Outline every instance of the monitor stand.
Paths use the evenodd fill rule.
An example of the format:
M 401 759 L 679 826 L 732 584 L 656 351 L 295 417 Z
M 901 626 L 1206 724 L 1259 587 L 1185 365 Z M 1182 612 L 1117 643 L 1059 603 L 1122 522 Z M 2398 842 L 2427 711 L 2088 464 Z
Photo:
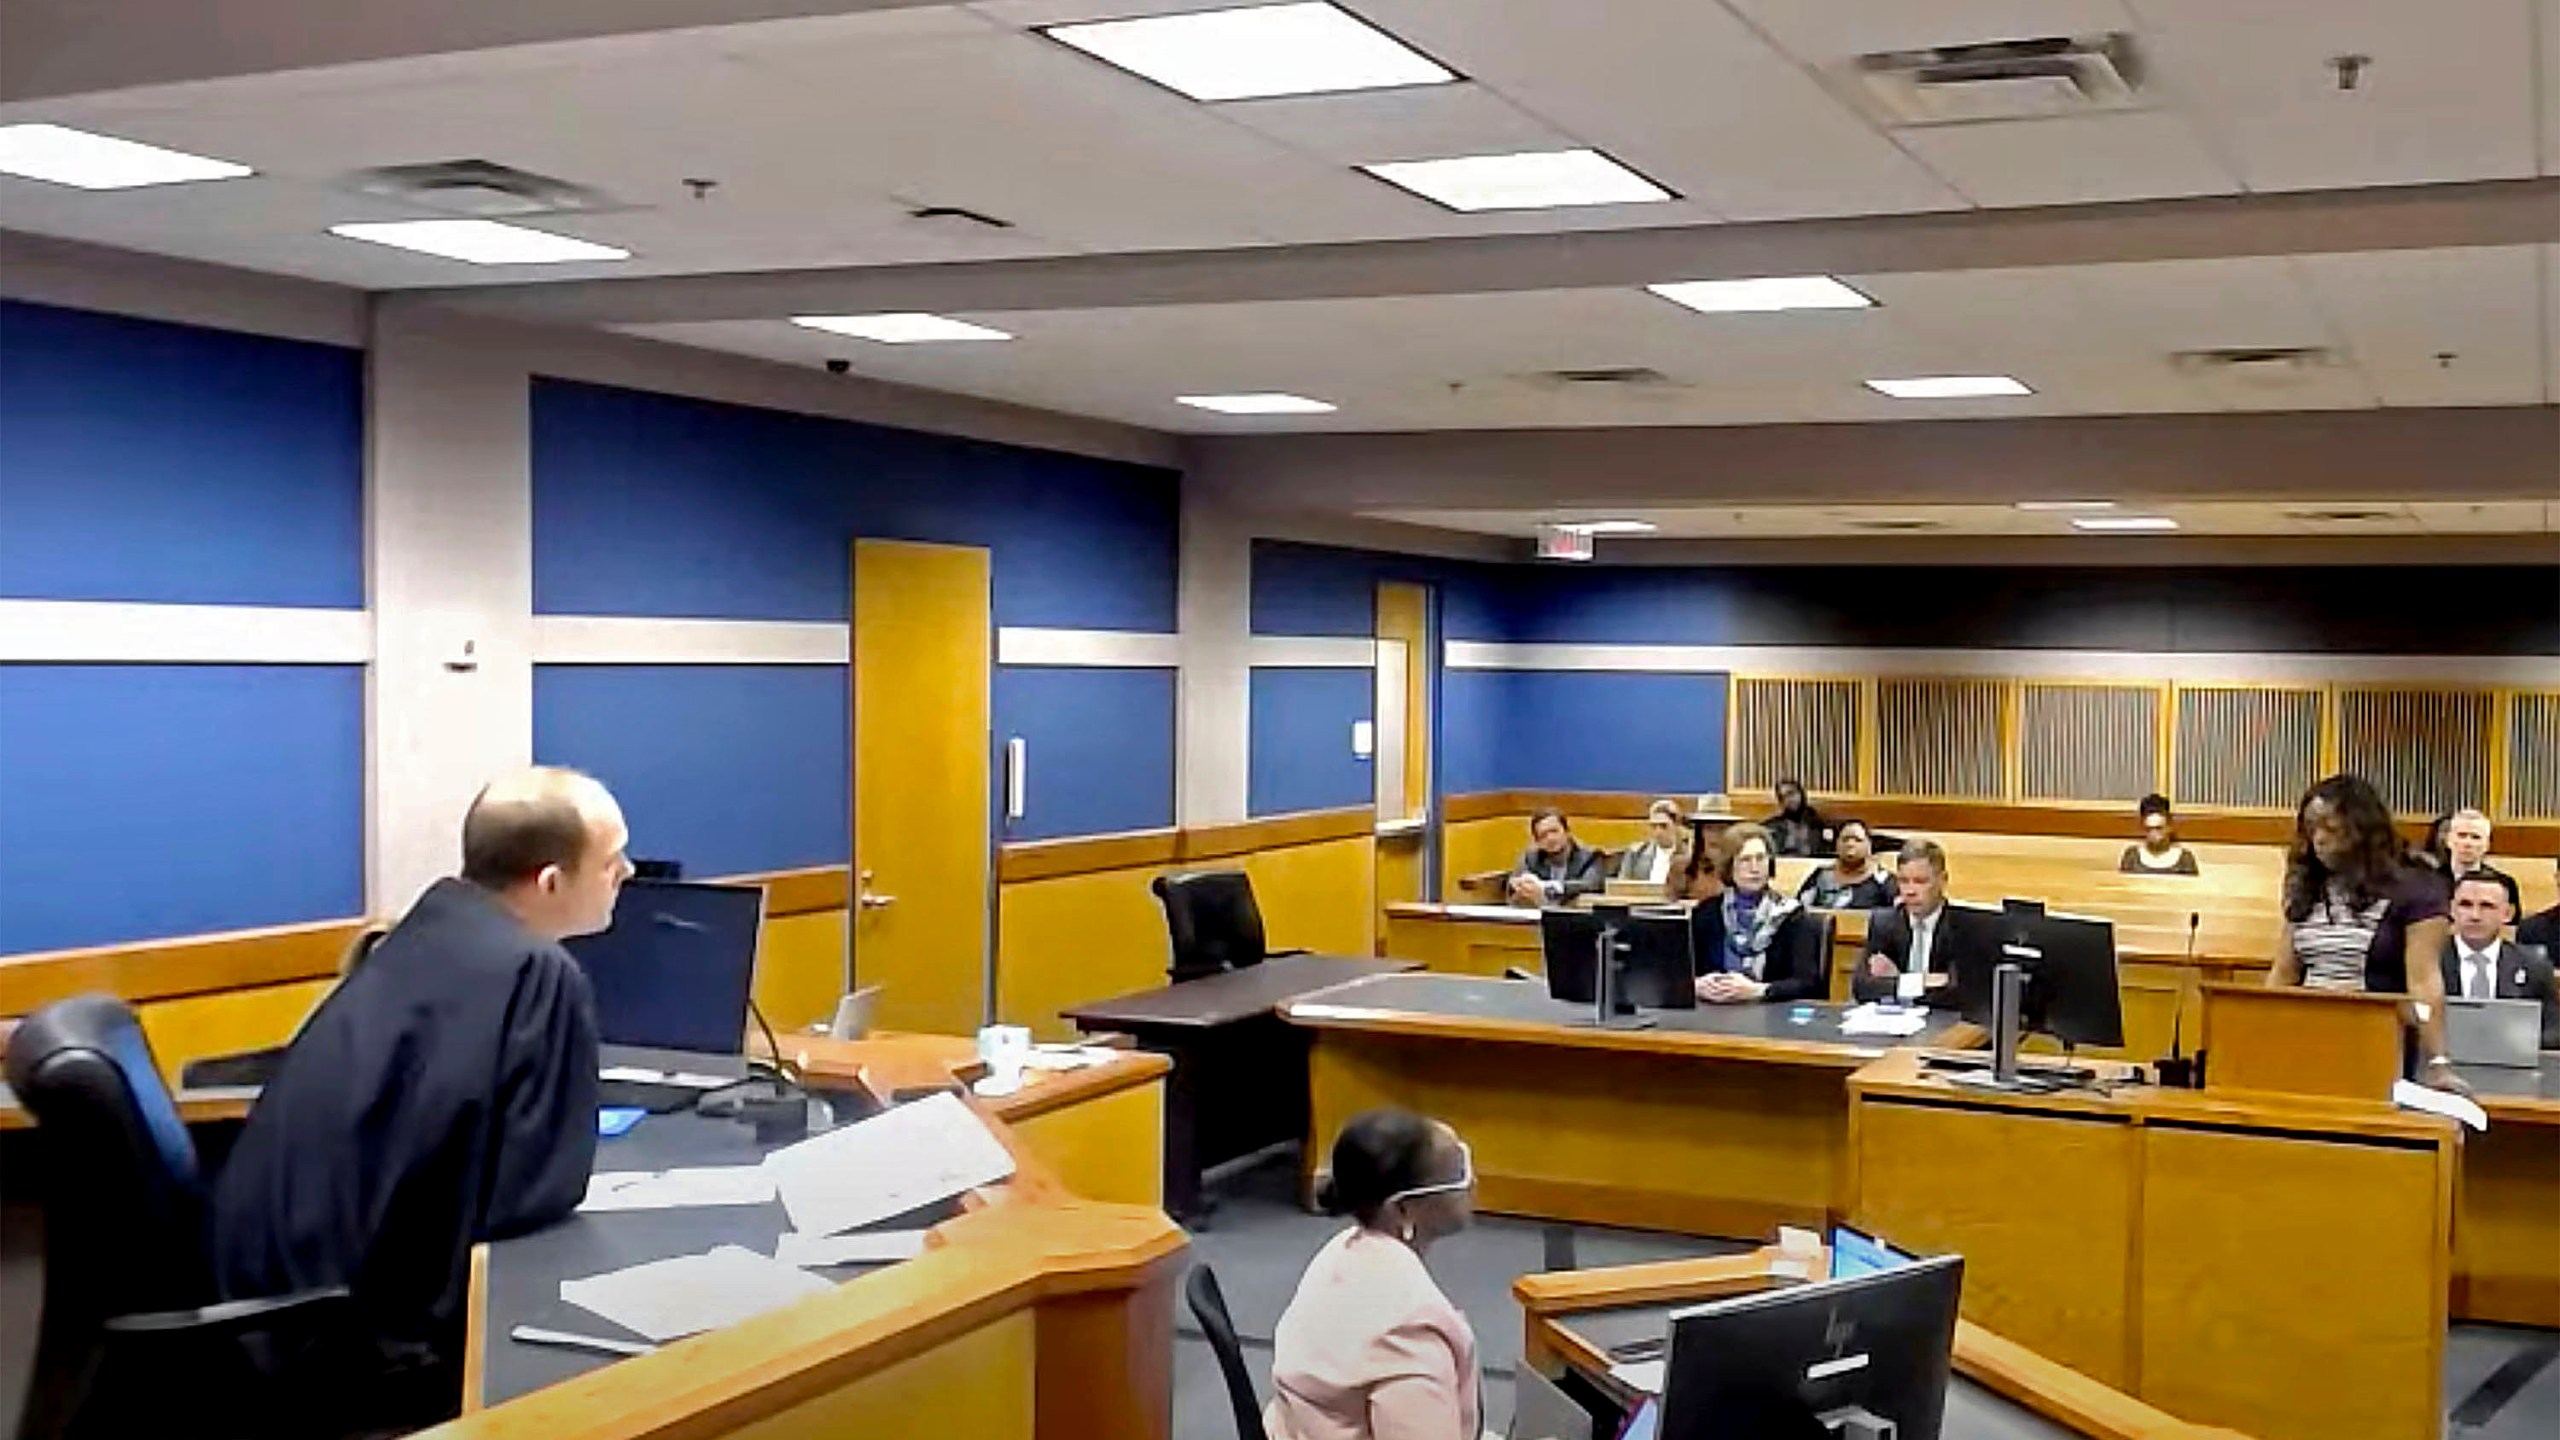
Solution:
M 1622 1005 L 1618 981 L 1619 959 L 1618 929 L 1615 925 L 1603 924 L 1598 937 L 1594 977 L 1595 1001 L 1593 1015 L 1572 1024 L 1610 1030 L 1639 1030 L 1651 1028 L 1657 1023 L 1652 1017 L 1641 1014 L 1631 1005 Z

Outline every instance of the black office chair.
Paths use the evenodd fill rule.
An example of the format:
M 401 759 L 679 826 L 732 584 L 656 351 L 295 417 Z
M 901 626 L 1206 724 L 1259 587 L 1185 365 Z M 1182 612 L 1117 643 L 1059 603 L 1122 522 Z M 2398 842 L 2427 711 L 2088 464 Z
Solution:
M 179 1082 L 184 1089 L 240 1087 L 263 1087 L 273 1076 L 289 1045 L 201 1058 L 182 1066 Z M 366 926 L 356 937 L 340 966 L 340 978 L 352 973 L 387 933 L 387 926 L 377 923 Z
M 1200 1324 L 1222 1371 L 1233 1411 L 1238 1440 L 1268 1440 L 1259 1405 L 1240 1342 L 1213 1270 L 1205 1263 L 1195 1265 L 1185 1280 L 1186 1301 Z
M 1150 886 L 1164 908 L 1171 945 L 1170 979 L 1179 982 L 1257 964 L 1270 956 L 1303 953 L 1295 950 L 1267 951 L 1263 924 L 1249 876 L 1239 870 L 1169 874 L 1157 877 Z
M 318 1423 L 301 1401 L 269 1378 L 271 1361 L 348 1322 L 349 1303 L 343 1288 L 218 1303 L 209 1243 L 208 1214 L 194 1146 L 131 1010 L 110 995 L 90 994 L 59 1001 L 28 1016 L 10 1037 L 4 1071 L 21 1104 L 36 1119 L 37 1177 L 43 1198 L 45 1287 L 36 1362 L 19 1432 L 31 1440 L 148 1435 L 197 1437 L 305 1434 Z
M 1823 988 L 1815 998 L 1826 998 L 1830 992 L 1832 961 L 1836 939 L 1837 913 L 1807 909 L 1799 912 L 1782 930 L 1780 942 L 1790 948 L 1786 970 L 1796 974 L 1811 974 L 1822 977 Z

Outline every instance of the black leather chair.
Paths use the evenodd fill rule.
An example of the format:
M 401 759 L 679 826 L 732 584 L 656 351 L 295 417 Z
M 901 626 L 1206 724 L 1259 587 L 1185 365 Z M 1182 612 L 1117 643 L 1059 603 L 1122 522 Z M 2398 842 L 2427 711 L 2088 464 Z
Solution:
M 43 1198 L 45 1291 L 35 1367 L 19 1431 L 29 1440 L 146 1435 L 178 1437 L 281 1436 L 313 1433 L 322 1422 L 287 1389 L 269 1379 L 275 1356 L 296 1352 L 350 1314 L 344 1289 L 220 1303 L 213 1277 L 206 1202 L 193 1143 L 132 1011 L 112 996 L 92 994 L 61 1000 L 30 1015 L 10 1036 L 4 1071 L 21 1104 L 36 1120 L 34 1173 Z
M 1238 1440 L 1268 1440 L 1259 1405 L 1240 1342 L 1213 1270 L 1205 1263 L 1195 1265 L 1185 1280 L 1186 1301 L 1200 1324 L 1222 1371 L 1232 1408 Z
M 1822 999 L 1829 995 L 1837 925 L 1837 913 L 1807 909 L 1801 912 L 1784 929 L 1782 943 L 1791 949 L 1788 969 L 1792 973 L 1822 976 L 1822 987 L 1813 998 Z
M 1171 874 L 1157 877 L 1150 886 L 1164 908 L 1171 945 L 1170 979 L 1179 982 L 1258 964 L 1270 955 L 1302 953 L 1297 951 L 1267 952 L 1264 928 L 1249 876 L 1239 870 Z

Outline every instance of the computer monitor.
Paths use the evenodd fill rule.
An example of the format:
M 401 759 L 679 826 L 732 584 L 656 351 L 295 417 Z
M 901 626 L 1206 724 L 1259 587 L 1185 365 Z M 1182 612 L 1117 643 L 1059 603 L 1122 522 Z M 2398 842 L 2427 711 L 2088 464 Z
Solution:
M 1589 1006 L 1597 1001 L 1597 945 L 1604 925 L 1616 926 L 1619 966 L 1614 986 L 1623 1006 L 1651 1009 L 1695 1008 L 1691 921 L 1684 910 L 1601 906 L 1588 911 L 1553 907 L 1540 912 L 1541 940 L 1550 995 L 1558 1000 Z
M 1962 1275 L 1961 1257 L 1920 1259 L 1888 1270 L 1731 1297 L 1679 1312 L 1672 1317 L 1662 1409 L 1661 1440 L 1828 1440 L 1824 1416 L 1857 1409 L 1894 1424 L 1899 1440 L 1940 1440 Z
M 1831 1278 L 1838 1279 L 1890 1270 L 1909 1264 L 1916 1258 L 1880 1240 L 1845 1226 L 1833 1225 L 1828 1233 Z
M 631 880 L 623 885 L 610 929 L 568 941 L 566 947 L 585 971 L 596 999 L 600 1039 L 607 1047 L 733 1058 L 742 1055 L 764 898 L 762 887 L 680 882 Z
M 2016 963 L 2024 973 L 2022 1021 L 2025 1031 L 2048 1034 L 2070 1046 L 2122 1046 L 2123 1036 L 2115 941 L 2111 922 L 2102 919 L 2051 913 L 2038 901 L 2012 899 L 1994 917 L 1995 944 L 1976 973 L 1965 975 L 1960 996 L 1964 1018 L 1987 1027 L 1991 1018 L 1991 971 L 2003 963 Z

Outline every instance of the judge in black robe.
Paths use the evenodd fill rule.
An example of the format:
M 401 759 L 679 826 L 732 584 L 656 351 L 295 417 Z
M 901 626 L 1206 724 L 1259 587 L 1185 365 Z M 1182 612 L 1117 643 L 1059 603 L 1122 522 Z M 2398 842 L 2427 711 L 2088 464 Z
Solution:
M 261 1095 L 215 1186 L 215 1264 L 225 1295 L 247 1297 L 327 1285 L 350 1288 L 363 1333 L 333 1337 L 328 1352 L 283 1362 L 343 1396 L 335 1404 L 373 1422 L 424 1424 L 457 1411 L 468 1257 L 472 1244 L 533 1230 L 568 1215 L 582 1199 L 596 1148 L 598 1043 L 593 996 L 584 974 L 556 940 L 529 926 L 506 892 L 463 878 L 438 881 L 310 1017 Z M 553 934 L 580 933 L 577 925 L 552 925 Z M 622 865 L 618 837 L 610 861 Z

